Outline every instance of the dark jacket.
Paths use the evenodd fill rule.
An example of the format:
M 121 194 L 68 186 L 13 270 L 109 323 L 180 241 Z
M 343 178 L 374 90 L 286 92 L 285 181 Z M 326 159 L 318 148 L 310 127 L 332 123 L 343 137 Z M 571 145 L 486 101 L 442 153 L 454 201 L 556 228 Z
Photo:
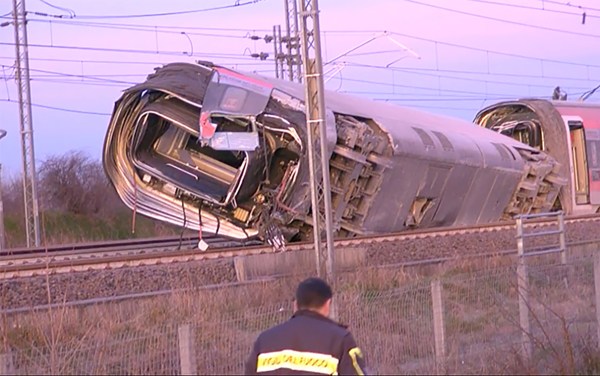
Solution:
M 292 375 L 334 374 L 347 375 L 360 375 L 364 374 L 365 365 L 363 355 L 357 346 L 351 333 L 343 326 L 315 312 L 307 310 L 299 310 L 289 320 L 260 334 L 246 363 L 245 371 L 246 375 L 265 374 Z

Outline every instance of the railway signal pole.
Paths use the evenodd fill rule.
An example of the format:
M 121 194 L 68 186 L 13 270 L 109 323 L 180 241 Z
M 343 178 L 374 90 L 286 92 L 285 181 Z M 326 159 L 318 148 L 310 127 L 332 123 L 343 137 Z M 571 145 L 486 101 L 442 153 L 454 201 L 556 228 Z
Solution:
M 13 0 L 13 18 L 15 38 L 16 58 L 16 79 L 18 87 L 19 115 L 22 150 L 23 190 L 27 245 L 28 247 L 40 245 L 40 238 L 39 211 L 37 191 L 37 177 L 35 165 L 32 117 L 28 49 L 25 0 Z
M 317 0 L 300 0 L 299 18 L 301 21 L 302 59 L 304 70 L 304 79 L 309 158 L 314 242 L 318 275 L 333 283 L 333 259 L 334 255 L 332 211 L 329 169 L 329 160 L 325 157 L 327 153 L 326 130 L 325 118 L 326 114 L 325 106 L 323 72 L 321 53 L 320 32 L 318 4 Z M 325 235 L 325 244 L 323 244 L 323 235 Z M 317 145 L 321 147 L 317 153 Z
M 5 235 L 4 220 L 3 197 L 2 174 L 2 166 L 0 163 L 0 250 L 1 250 L 5 249 L 6 245 Z M 1 139 L 5 136 L 7 132 L 3 130 L 0 129 L 0 139 Z

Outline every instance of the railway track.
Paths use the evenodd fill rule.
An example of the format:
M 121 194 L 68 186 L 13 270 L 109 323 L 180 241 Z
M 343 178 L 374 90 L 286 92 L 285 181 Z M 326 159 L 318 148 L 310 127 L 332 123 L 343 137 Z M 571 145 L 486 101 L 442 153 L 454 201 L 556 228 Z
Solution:
M 198 237 L 174 237 L 81 244 L 55 246 L 46 248 L 28 248 L 8 250 L 0 254 L 0 279 L 5 279 L 92 270 L 113 269 L 127 267 L 143 266 L 228 258 L 276 252 L 271 246 L 257 245 L 255 241 L 240 245 L 238 241 L 212 236 L 203 238 L 209 245 L 208 251 L 200 251 L 197 247 Z M 515 223 L 497 223 L 484 226 L 421 230 L 382 235 L 360 237 L 336 240 L 335 246 L 340 248 L 353 247 L 381 242 L 389 242 L 464 235 L 489 232 L 508 231 L 515 229 Z M 583 216 L 564 218 L 567 230 L 570 225 L 583 222 L 600 222 L 600 215 L 587 215 Z M 554 219 L 539 218 L 527 222 L 525 226 L 543 228 L 557 223 Z M 286 252 L 313 249 L 313 242 L 289 243 Z

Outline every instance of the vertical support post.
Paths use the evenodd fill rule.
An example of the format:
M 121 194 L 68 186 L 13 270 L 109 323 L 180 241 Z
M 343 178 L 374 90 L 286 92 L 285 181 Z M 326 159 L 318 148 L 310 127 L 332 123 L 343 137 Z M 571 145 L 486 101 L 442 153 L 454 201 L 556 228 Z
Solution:
M 39 212 L 37 190 L 37 175 L 35 165 L 34 144 L 32 118 L 29 66 L 25 0 L 13 0 L 13 17 L 15 37 L 16 61 L 16 68 L 15 73 L 18 86 L 19 114 L 22 152 L 23 186 L 24 205 L 26 226 L 27 246 L 40 246 Z
M 566 242 L 565 229 L 564 219 L 564 215 L 562 212 L 558 214 L 558 228 L 560 233 L 559 234 L 559 244 L 561 252 L 561 263 L 566 266 L 567 260 Z
M 13 375 L 16 373 L 14 369 L 13 358 L 11 353 L 3 353 L 1 354 L 0 355 L 0 376 L 9 375 Z
M 298 16 L 296 0 L 284 0 L 285 11 L 286 15 L 286 38 L 285 36 L 287 51 L 286 58 L 288 73 L 288 80 L 293 81 L 302 82 L 300 67 L 298 24 Z
M 273 28 L 273 38 L 274 52 L 275 72 L 276 78 L 280 78 L 280 74 L 279 69 L 280 60 L 278 55 L 279 49 L 278 47 L 281 42 L 277 35 L 277 26 L 279 25 L 274 25 Z
M 239 282 L 244 282 L 248 280 L 248 277 L 245 266 L 246 266 L 246 256 L 238 256 L 234 257 L 234 266 L 236 274 L 237 280 Z
M 3 197 L 2 173 L 2 166 L 0 163 L 0 250 L 5 249 L 6 245 L 5 233 L 4 220 Z M 0 129 L 0 139 L 6 136 L 6 131 Z
M 434 337 L 435 345 L 436 367 L 437 374 L 441 374 L 445 373 L 445 364 L 446 352 L 445 335 L 444 312 L 442 297 L 442 285 L 440 279 L 436 279 L 431 282 L 432 305 Z
M 279 76 L 281 79 L 285 79 L 285 75 L 283 59 L 285 59 L 285 54 L 283 53 L 282 38 L 281 26 L 277 24 L 277 38 L 279 42 L 278 43 L 278 54 L 277 54 L 279 61 Z
M 178 337 L 180 361 L 181 375 L 195 375 L 197 371 L 195 352 L 194 341 L 194 337 L 191 325 L 190 324 L 186 324 L 178 327 Z
M 597 326 L 598 348 L 600 350 L 600 252 L 596 251 L 594 255 L 594 275 L 595 297 L 595 303 Z
M 4 221 L 3 197 L 2 175 L 2 166 L 0 163 L 0 250 L 2 250 L 6 248 L 5 232 Z
M 318 275 L 325 277 L 332 283 L 334 278 L 333 273 L 334 256 L 333 235 L 333 212 L 332 208 L 326 128 L 325 119 L 326 113 L 323 76 L 323 68 L 321 54 L 319 13 L 317 0 L 300 0 L 300 11 L 302 42 L 302 56 L 304 68 L 305 95 L 310 173 L 313 226 Z M 325 225 L 326 247 L 322 246 L 321 222 Z M 320 159 L 320 177 L 317 177 L 317 164 Z M 332 317 L 335 317 L 336 308 L 332 305 Z M 323 201 L 323 214 L 321 210 L 319 195 Z M 320 147 L 320 154 L 315 150 L 318 143 Z
M 517 291 L 518 297 L 520 325 L 522 340 L 521 350 L 523 358 L 527 361 L 531 359 L 532 349 L 532 345 L 530 335 L 530 327 L 528 297 L 528 283 L 527 266 L 524 251 L 523 224 L 523 219 L 519 216 L 516 221 L 518 257 L 517 274 Z

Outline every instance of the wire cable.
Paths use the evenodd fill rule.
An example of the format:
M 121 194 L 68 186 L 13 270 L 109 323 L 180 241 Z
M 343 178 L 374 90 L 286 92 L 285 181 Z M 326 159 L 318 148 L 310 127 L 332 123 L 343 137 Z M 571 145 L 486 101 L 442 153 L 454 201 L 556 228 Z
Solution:
M 46 44 L 28 44 L 28 48 L 48 48 L 65 49 L 87 51 L 107 52 L 148 54 L 171 55 L 177 56 L 186 55 L 186 52 L 170 51 L 141 50 L 127 49 L 107 48 L 83 46 L 52 45 Z M 196 53 L 192 56 L 212 58 L 224 58 L 244 60 L 249 61 L 249 60 L 256 61 L 253 57 L 236 54 L 214 53 Z M 0 45 L 15 46 L 14 42 L 0 42 Z
M 541 87 L 546 88 L 549 86 L 544 84 L 528 83 L 521 80 L 517 82 L 500 81 L 483 78 L 463 77 L 444 74 L 427 73 L 427 72 L 409 68 L 401 68 L 380 66 L 364 64 L 346 63 L 348 67 L 354 66 L 357 67 L 385 70 L 389 70 L 395 72 L 432 77 L 437 77 L 456 80 L 474 82 L 515 86 L 532 87 Z M 497 75 L 493 73 L 466 71 L 450 71 L 434 69 L 429 69 L 426 71 L 437 72 L 444 72 L 487 75 Z M 532 76 L 523 74 L 518 77 L 567 80 L 571 78 L 564 77 Z M 592 79 L 582 79 L 585 81 L 597 81 Z M 578 87 L 578 89 L 584 89 L 584 87 Z
M 47 1 L 43 0 L 39 0 L 39 1 L 52 8 L 63 11 L 69 14 L 69 18 L 70 16 L 71 18 L 76 16 L 75 12 L 71 9 L 65 8 L 58 6 L 52 4 Z
M 488 16 L 469 12 L 426 3 L 414 0 L 402 0 L 405 2 L 411 3 L 423 6 L 455 13 L 489 20 L 511 24 L 521 26 L 527 27 L 534 28 L 541 30 L 549 31 L 574 35 L 595 38 L 600 38 L 600 35 L 584 33 L 548 27 L 536 25 L 528 24 L 527 23 L 509 20 Z
M 88 22 L 66 21 L 56 20 L 51 22 L 54 26 L 57 24 L 67 26 L 80 26 L 94 28 L 98 28 L 114 30 L 122 30 L 144 32 L 150 33 L 173 34 L 181 34 L 181 31 L 169 30 L 162 30 L 156 27 L 153 27 L 141 25 L 126 25 L 128 26 L 107 25 Z M 186 32 L 186 34 L 197 36 L 230 38 L 235 39 L 248 39 L 248 35 L 218 34 L 216 33 Z M 44 20 L 40 20 L 32 19 L 31 22 L 38 22 L 49 23 L 52 21 Z M 247 30 L 246 34 L 250 34 Z M 180 27 L 179 29 L 185 29 Z
M 571 12 L 558 10 L 554 9 L 542 8 L 537 7 L 518 4 L 505 3 L 497 1 L 483 0 L 467 0 L 470 1 L 484 4 L 488 4 L 509 7 L 521 9 L 541 11 L 556 13 L 569 15 L 581 17 L 582 13 Z M 600 18 L 600 16 L 588 14 L 586 14 L 586 18 Z M 567 5 L 566 3 L 562 5 Z M 584 8 L 580 8 L 583 10 Z
M 113 27 L 116 29 L 122 27 L 138 28 L 151 30 L 153 31 L 157 29 L 174 30 L 179 30 L 183 29 L 188 30 L 214 31 L 241 32 L 247 33 L 260 32 L 272 33 L 272 29 L 261 29 L 239 28 L 211 27 L 206 27 L 186 25 L 175 26 L 169 25 L 144 25 L 128 23 L 103 22 L 83 21 L 70 19 L 58 20 L 32 19 L 27 21 L 60 24 L 74 24 L 82 26 L 88 26 L 95 27 L 93 26 Z
M 52 106 L 46 105 L 41 104 L 31 103 L 31 106 L 41 108 L 49 109 L 58 111 L 74 113 L 90 115 L 107 116 L 111 116 L 111 114 L 107 113 L 88 111 L 78 110 L 66 108 Z M 0 102 L 5 102 L 17 104 L 19 103 L 19 101 L 10 99 L 0 98 Z
M 75 17 L 78 19 L 125 19 L 136 18 L 159 17 L 178 15 L 200 13 L 212 11 L 228 9 L 240 7 L 255 4 L 264 0 L 252 0 L 244 2 L 243 3 L 238 0 L 234 4 L 201 9 L 178 11 L 158 13 L 141 14 L 119 15 L 79 15 Z
M 573 4 L 569 2 L 566 3 L 554 0 L 542 0 L 542 5 L 544 2 L 547 3 L 565 6 L 566 7 L 573 7 L 575 8 L 588 10 L 595 11 L 599 11 L 600 13 L 600 8 L 597 8 L 585 6 L 585 7 Z

